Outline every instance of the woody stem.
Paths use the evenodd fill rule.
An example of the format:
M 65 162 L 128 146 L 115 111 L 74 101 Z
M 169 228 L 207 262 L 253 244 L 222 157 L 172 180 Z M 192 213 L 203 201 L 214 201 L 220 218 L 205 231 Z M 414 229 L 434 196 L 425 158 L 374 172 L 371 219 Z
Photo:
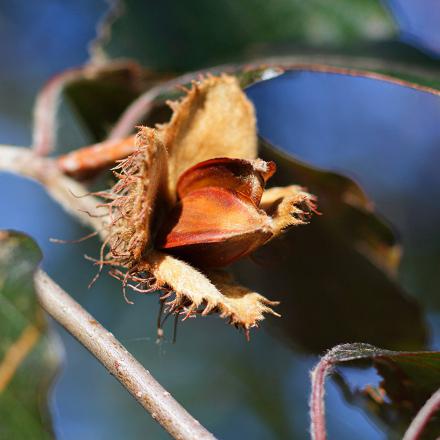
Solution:
M 185 440 L 214 439 L 214 436 L 210 433 L 181 406 L 123 346 L 115 337 L 102 326 L 40 269 L 35 276 L 35 285 L 38 298 L 43 308 L 66 329 L 103 364 L 150 414 L 159 423 L 175 438 Z M 49 194 L 69 212 L 81 221 L 97 231 L 103 231 L 102 219 L 89 215 L 96 214 L 96 206 L 100 201 L 88 194 L 86 188 L 64 175 L 58 168 L 54 159 L 38 157 L 31 149 L 0 145 L 0 171 L 10 172 L 36 180 L 46 188 Z
M 185 440 L 216 439 L 213 435 L 208 431 L 183 408 L 126 349 L 114 336 L 103 327 L 62 289 L 43 271 L 39 270 L 35 276 L 35 284 L 38 298 L 45 311 L 61 324 L 86 348 L 92 353 L 95 357 L 128 391 L 173 438 Z
M 96 208 L 100 201 L 91 195 L 87 189 L 79 183 L 63 174 L 54 159 L 38 156 L 35 152 L 28 148 L 3 145 L 0 145 L 0 172 L 4 171 L 12 173 L 35 180 L 44 186 L 50 196 L 62 206 L 68 213 L 76 218 L 84 224 L 91 227 L 95 231 L 101 232 L 103 225 L 103 219 L 99 217 L 99 213 L 106 212 Z

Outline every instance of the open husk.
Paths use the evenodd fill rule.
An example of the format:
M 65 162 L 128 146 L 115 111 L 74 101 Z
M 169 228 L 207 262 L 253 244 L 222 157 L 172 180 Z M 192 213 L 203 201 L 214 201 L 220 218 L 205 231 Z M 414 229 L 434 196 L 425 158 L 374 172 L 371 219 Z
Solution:
M 110 247 L 104 262 L 114 266 L 114 272 L 124 283 L 141 292 L 160 291 L 163 298 L 169 298 L 167 304 L 169 311 L 189 316 L 197 313 L 205 315 L 216 312 L 235 326 L 243 328 L 246 332 L 263 320 L 266 313 L 277 314 L 271 309 L 276 303 L 235 283 L 225 272 L 218 271 L 209 273 L 156 249 L 154 245 L 155 233 L 176 200 L 176 185 L 180 175 L 195 164 L 212 158 L 223 157 L 252 160 L 257 158 L 257 145 L 256 123 L 253 106 L 248 100 L 234 77 L 223 75 L 219 77 L 210 76 L 194 84 L 181 100 L 169 103 L 173 111 L 170 122 L 154 128 L 141 127 L 136 138 L 136 151 L 116 167 L 115 171 L 118 181 L 107 194 L 110 223 L 105 242 Z M 304 223 L 314 208 L 313 199 L 299 187 L 275 189 L 263 196 L 262 202 L 267 213 L 260 211 L 265 215 L 274 238 L 289 226 Z

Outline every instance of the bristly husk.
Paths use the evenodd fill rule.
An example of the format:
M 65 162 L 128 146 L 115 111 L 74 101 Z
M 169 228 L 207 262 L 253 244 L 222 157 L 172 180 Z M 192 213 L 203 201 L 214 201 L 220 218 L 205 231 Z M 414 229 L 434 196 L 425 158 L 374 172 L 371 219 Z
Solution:
M 161 213 L 171 206 L 176 197 L 176 183 L 181 173 L 196 163 L 216 157 L 228 157 L 252 160 L 256 158 L 257 148 L 256 124 L 253 106 L 246 97 L 235 78 L 225 75 L 218 77 L 210 76 L 192 86 L 191 90 L 179 102 L 169 103 L 174 112 L 170 122 L 155 128 L 141 128 L 136 139 L 137 151 L 120 163 L 114 171 L 119 180 L 106 196 L 109 200 L 110 228 L 105 242 L 110 249 L 104 262 L 116 267 L 114 271 L 124 284 L 139 292 L 162 291 L 162 298 L 174 296 L 168 303 L 168 310 L 174 313 L 190 315 L 198 313 L 204 315 L 215 312 L 246 332 L 264 318 L 265 313 L 276 314 L 271 307 L 277 304 L 256 293 L 236 284 L 225 273 L 216 272 L 205 275 L 187 263 L 154 249 L 154 227 L 160 219 Z M 271 191 L 265 199 L 268 211 L 273 210 L 272 232 L 277 235 L 286 227 L 293 224 L 302 224 L 314 207 L 311 196 L 296 187 L 289 187 L 285 192 L 280 189 Z
M 154 277 L 154 288 L 164 290 L 167 297 L 172 293 L 174 297 L 167 303 L 169 311 L 189 316 L 197 314 L 206 315 L 215 312 L 219 313 L 222 318 L 228 319 L 231 324 L 237 327 L 242 328 L 247 332 L 251 328 L 257 326 L 259 321 L 263 320 L 265 312 L 279 317 L 272 309 L 279 302 L 272 302 L 263 296 L 235 283 L 230 275 L 223 271 L 209 272 L 209 278 L 188 264 L 169 255 L 155 251 L 148 254 L 138 267 L 135 278 L 137 282 L 144 271 L 146 280 L 149 276 Z
M 140 262 L 144 253 L 153 246 L 152 226 L 157 214 L 169 200 L 166 184 L 167 176 L 167 152 L 158 135 L 156 130 L 144 127 L 138 133 L 136 140 L 137 150 L 114 169 L 114 173 L 119 180 L 105 196 L 111 200 L 107 203 L 110 219 L 109 234 L 106 240 L 110 249 L 107 259 L 107 263 L 131 268 Z
M 272 217 L 271 228 L 273 234 L 272 239 L 276 238 L 288 228 L 292 226 L 297 226 L 307 224 L 312 214 L 320 214 L 317 210 L 315 197 L 307 192 L 302 187 L 295 185 L 291 185 L 286 187 L 274 187 L 264 191 L 261 202 L 261 207 Z

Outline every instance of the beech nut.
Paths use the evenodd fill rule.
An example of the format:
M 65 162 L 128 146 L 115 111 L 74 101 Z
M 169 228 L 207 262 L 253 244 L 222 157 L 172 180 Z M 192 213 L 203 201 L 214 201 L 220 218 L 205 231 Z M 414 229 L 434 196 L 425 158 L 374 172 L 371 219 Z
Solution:
M 157 233 L 156 243 L 157 247 L 202 267 L 220 267 L 225 266 L 252 252 L 269 240 L 273 235 L 269 226 L 271 218 L 259 206 L 266 182 L 274 174 L 276 167 L 274 162 L 266 162 L 260 159 L 250 160 L 223 158 L 216 158 L 196 164 L 181 175 L 177 184 L 178 201 Z

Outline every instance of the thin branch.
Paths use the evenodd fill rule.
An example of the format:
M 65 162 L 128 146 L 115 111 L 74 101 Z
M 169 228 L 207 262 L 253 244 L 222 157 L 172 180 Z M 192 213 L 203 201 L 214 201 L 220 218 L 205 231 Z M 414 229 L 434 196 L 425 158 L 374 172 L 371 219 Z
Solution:
M 46 188 L 48 192 L 67 212 L 75 217 L 85 224 L 93 228 L 94 231 L 102 231 L 104 226 L 105 218 L 99 218 L 99 214 L 108 212 L 103 208 L 96 208 L 100 201 L 94 197 L 90 195 L 87 189 L 79 183 L 64 175 L 59 169 L 55 161 L 49 158 L 43 158 L 33 151 L 27 148 L 0 145 L 0 172 L 4 171 L 13 173 L 36 180 L 42 184 Z
M 328 359 L 328 356 L 324 356 L 311 373 L 312 387 L 310 402 L 311 430 L 311 434 L 312 440 L 326 440 L 327 437 L 326 432 L 325 409 L 324 394 L 325 396 L 325 378 L 334 364 Z
M 115 337 L 102 326 L 51 279 L 47 274 L 40 270 L 35 274 L 35 284 L 38 298 L 44 310 L 63 326 L 100 361 L 103 365 L 151 415 L 170 435 L 177 439 L 186 440 L 215 439 L 213 435 L 208 431 L 181 406 L 126 349 Z
M 330 373 L 337 363 L 342 362 L 346 362 L 358 359 L 363 359 L 378 355 L 383 355 L 391 352 L 374 347 L 368 344 L 358 343 L 353 343 L 349 344 L 342 344 L 334 347 L 323 356 L 311 373 L 311 388 L 312 386 L 310 401 L 311 436 L 312 440 L 327 440 L 325 413 L 325 382 L 326 376 Z
M 417 440 L 421 437 L 422 433 L 429 421 L 429 420 L 436 412 L 440 410 L 440 389 L 438 389 L 426 402 L 412 421 L 404 436 L 402 440 Z

